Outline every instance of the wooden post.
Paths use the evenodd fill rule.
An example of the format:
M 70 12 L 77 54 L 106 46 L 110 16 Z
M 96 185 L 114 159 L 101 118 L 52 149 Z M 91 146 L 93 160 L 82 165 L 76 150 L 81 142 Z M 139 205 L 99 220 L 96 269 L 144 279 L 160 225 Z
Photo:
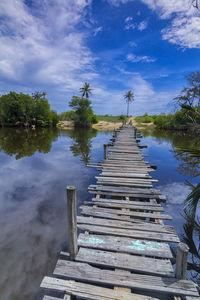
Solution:
M 78 252 L 77 237 L 77 221 L 76 194 L 76 188 L 73 186 L 67 186 L 66 191 L 67 189 L 67 205 L 68 225 L 68 234 L 69 246 L 69 250 L 70 260 L 75 260 L 75 258 Z
M 176 266 L 175 275 L 177 279 L 186 279 L 187 265 L 187 260 L 189 248 L 186 244 L 181 242 L 178 246 L 176 260 Z
M 108 158 L 107 157 L 107 144 L 104 144 L 104 159 Z

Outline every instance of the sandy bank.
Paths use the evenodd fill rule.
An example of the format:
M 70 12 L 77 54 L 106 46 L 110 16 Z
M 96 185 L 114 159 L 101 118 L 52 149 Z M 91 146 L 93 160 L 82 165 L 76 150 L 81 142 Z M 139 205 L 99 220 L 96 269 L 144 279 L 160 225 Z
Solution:
M 111 122 L 100 121 L 96 124 L 93 124 L 92 127 L 93 128 L 100 131 L 112 131 L 119 128 L 122 124 L 121 122 L 117 123 Z M 61 129 L 67 130 L 75 128 L 74 127 L 74 122 L 72 121 L 60 121 L 58 125 Z

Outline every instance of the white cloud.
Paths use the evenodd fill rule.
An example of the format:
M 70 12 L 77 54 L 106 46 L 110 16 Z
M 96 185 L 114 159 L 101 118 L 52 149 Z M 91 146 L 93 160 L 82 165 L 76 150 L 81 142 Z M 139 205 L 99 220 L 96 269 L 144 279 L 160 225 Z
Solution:
M 169 40 L 171 43 L 179 45 L 182 47 L 191 48 L 200 48 L 200 15 L 198 10 L 192 6 L 192 2 L 183 0 L 172 0 L 168 1 L 162 0 L 141 0 L 146 4 L 153 10 L 157 12 L 157 13 L 161 19 L 166 19 L 171 18 L 172 20 L 170 25 L 162 30 L 162 36 L 164 40 Z
M 103 31 L 103 27 L 101 26 L 94 29 L 94 36 L 96 36 L 99 32 Z
M 126 57 L 127 60 L 131 62 L 149 62 L 147 63 L 152 62 L 153 62 L 157 59 L 153 58 L 152 58 L 148 56 L 137 56 L 133 54 L 128 54 Z
M 200 18 L 198 17 L 193 16 L 189 18 L 187 17 L 179 17 L 175 18 L 172 22 L 172 26 L 162 30 L 163 38 L 165 40 L 169 40 L 171 43 L 179 45 L 183 47 L 194 48 L 200 48 Z
M 126 30 L 135 29 L 136 25 L 132 22 L 133 20 L 134 19 L 130 16 L 128 16 L 125 20 L 125 27 L 124 27 Z
M 0 42 L 0 73 L 3 77 L 16 80 L 21 83 L 22 79 L 53 85 L 64 85 L 69 88 L 73 89 L 74 81 L 79 82 L 79 87 L 85 72 L 92 77 L 97 77 L 93 69 L 93 63 L 95 59 L 90 51 L 85 45 L 85 34 L 75 29 L 77 24 L 78 26 L 84 19 L 85 10 L 91 2 L 90 0 L 62 0 L 48 1 L 36 0 L 31 12 L 22 0 L 15 1 L 13 0 L 8 1 L 2 0 L 0 3 L 0 14 L 4 21 L 1 25 Z
M 139 23 L 138 26 L 138 30 L 141 31 L 145 30 L 147 28 L 148 24 L 148 22 L 147 21 L 143 21 Z

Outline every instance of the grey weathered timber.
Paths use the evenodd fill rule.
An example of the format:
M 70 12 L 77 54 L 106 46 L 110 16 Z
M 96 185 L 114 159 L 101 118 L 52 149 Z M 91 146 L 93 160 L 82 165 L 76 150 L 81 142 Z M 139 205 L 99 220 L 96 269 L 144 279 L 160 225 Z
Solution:
M 108 158 L 107 157 L 107 144 L 104 144 L 104 159 Z
M 60 298 L 49 296 L 45 295 L 43 298 L 43 300 L 71 300 L 71 296 L 69 295 L 65 295 L 64 297 Z
M 68 223 L 68 234 L 69 246 L 70 260 L 74 260 L 76 255 L 78 251 L 77 240 L 77 225 L 76 198 L 76 188 L 72 186 L 68 186 L 67 189 L 67 211 L 68 219 L 67 217 Z
M 97 201 L 93 200 L 92 202 L 86 201 L 85 200 L 84 204 L 90 204 L 99 206 L 103 207 L 112 208 L 120 208 L 136 210 L 145 210 L 156 211 L 163 212 L 164 210 L 162 206 L 158 206 L 142 205 L 142 202 L 141 205 L 133 204 L 131 204 L 131 201 L 129 201 L 130 203 L 127 204 L 124 200 L 125 203 L 123 203 L 123 200 L 119 203 L 112 202 L 112 200 L 109 200 L 109 202 L 105 202 Z
M 80 206 L 81 210 L 82 210 L 82 214 L 90 214 L 90 212 L 103 212 L 112 214 L 123 215 L 132 216 L 137 218 L 141 218 L 162 219 L 170 220 L 173 218 L 169 215 L 159 214 L 150 213 L 146 213 L 131 211 L 124 211 L 116 209 L 105 208 L 97 207 Z
M 103 203 L 108 203 L 125 204 L 140 206 L 143 206 L 141 207 L 147 206 L 151 208 L 157 207 L 158 208 L 162 208 L 161 204 L 157 203 L 156 199 L 155 202 L 149 202 L 154 199 L 151 199 L 147 201 L 143 201 L 127 200 L 123 199 L 107 198 L 103 198 L 97 197 L 99 198 L 92 198 L 92 201 L 97 201 Z M 121 198 L 126 198 L 122 196 L 121 196 Z
M 101 287 L 89 284 L 82 283 L 69 280 L 65 280 L 56 278 L 48 277 L 44 277 L 43 282 L 42 280 L 41 286 L 42 288 L 49 289 L 53 291 L 66 292 L 70 294 L 82 298 L 80 299 L 101 300 L 114 300 L 112 299 L 119 300 L 158 300 L 157 298 L 153 298 L 149 296 L 145 296 L 133 293 L 123 292 L 125 291 L 114 290 L 110 288 Z
M 143 255 L 156 257 L 167 258 L 171 259 L 173 257 L 170 249 L 169 245 L 164 243 L 152 241 L 143 240 L 123 237 L 119 237 L 103 235 L 91 234 L 83 234 L 81 233 L 78 238 L 78 245 L 84 247 L 89 248 L 100 249 L 104 250 L 121 252 L 133 254 Z
M 107 220 L 100 218 L 88 217 L 78 216 L 77 219 L 77 223 L 80 224 L 96 225 L 124 229 L 129 229 L 143 231 L 147 231 L 165 233 L 172 234 L 176 234 L 175 230 L 172 226 L 164 225 L 163 225 L 141 221 L 138 223 L 131 223 L 127 221 L 112 220 L 108 219 Z
M 175 234 L 171 234 L 155 232 L 143 231 L 134 230 L 126 229 L 115 228 L 103 226 L 91 225 L 82 224 L 78 224 L 78 228 L 84 231 L 101 234 L 107 235 L 120 236 L 124 237 L 137 238 L 143 240 L 149 240 L 166 242 L 170 242 L 179 243 L 180 241 L 177 235 Z
M 132 271 L 136 271 L 140 273 L 143 273 L 155 275 L 160 275 L 170 277 L 174 277 L 174 272 L 171 263 L 169 259 L 158 259 L 146 257 L 130 255 L 131 254 L 119 253 L 111 252 L 93 249 L 84 248 L 80 248 L 78 253 L 76 257 L 76 261 L 90 263 L 94 265 L 101 266 L 124 269 Z
M 135 177 L 134 179 L 132 178 L 127 178 L 123 176 L 123 175 L 119 178 L 115 176 L 115 172 L 114 171 L 112 176 L 103 176 L 101 173 L 100 176 L 95 176 L 96 179 L 104 181 L 106 180 L 107 181 L 111 180 L 109 181 L 122 182 L 136 182 L 145 183 L 158 182 L 158 180 L 150 178 L 141 178 Z
M 181 279 L 186 279 L 187 265 L 187 260 L 189 249 L 189 247 L 184 243 L 179 243 L 177 252 L 176 261 L 176 271 L 175 269 L 176 278 Z
M 95 267 L 90 266 L 89 264 L 69 261 L 62 260 L 58 260 L 56 267 L 53 273 L 58 276 L 64 276 L 68 278 L 72 278 L 75 280 L 79 280 L 87 282 L 92 282 L 96 284 L 106 284 L 110 286 L 118 286 L 131 288 L 136 289 L 156 292 L 160 292 L 169 294 L 173 294 L 187 296 L 199 296 L 198 291 L 196 285 L 191 281 L 187 280 L 179 280 L 172 278 L 137 274 L 123 275 L 117 272 L 109 270 L 102 270 Z
M 146 184 L 147 183 L 132 182 L 134 183 L 126 182 L 120 182 L 110 181 L 106 181 L 98 180 L 97 182 L 97 186 L 98 184 L 100 185 L 104 185 L 105 187 L 105 185 L 121 187 L 130 187 L 147 188 L 153 188 L 152 183 Z

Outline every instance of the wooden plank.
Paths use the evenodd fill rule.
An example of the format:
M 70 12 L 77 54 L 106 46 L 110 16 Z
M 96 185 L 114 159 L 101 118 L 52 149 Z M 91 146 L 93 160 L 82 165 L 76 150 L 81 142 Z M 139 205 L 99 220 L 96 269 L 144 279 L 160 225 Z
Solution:
M 152 196 L 151 198 L 155 198 L 153 196 L 155 195 L 159 195 L 162 193 L 159 190 L 150 188 L 148 189 L 134 188 L 124 188 L 118 187 L 120 188 L 110 186 L 96 185 L 90 185 L 89 188 L 90 190 L 99 191 L 108 191 L 120 193 L 140 194 L 145 194 L 143 195 L 149 194 L 147 195 L 151 194 Z
M 143 240 L 152 240 L 157 241 L 168 242 L 179 243 L 180 241 L 177 235 L 178 234 L 170 234 L 157 232 L 143 231 L 127 229 L 115 228 L 105 226 L 101 226 L 84 224 L 77 224 L 78 228 L 84 231 L 87 231 L 93 233 L 108 235 L 119 236 L 133 238 L 137 238 Z
M 158 180 L 150 178 L 141 178 L 135 177 L 134 179 L 130 178 L 132 179 L 122 176 L 119 178 L 115 176 L 115 172 L 111 172 L 113 173 L 112 176 L 105 176 L 101 174 L 99 176 L 95 176 L 96 179 L 101 180 L 111 181 L 122 182 L 122 181 L 125 182 L 136 182 L 145 183 L 158 182 Z
M 97 201 L 93 200 L 92 202 L 90 201 L 85 201 L 84 204 L 91 204 L 103 207 L 112 208 L 120 208 L 138 210 L 147 210 L 163 212 L 164 210 L 162 206 L 157 206 L 141 205 L 131 204 L 131 200 L 130 203 L 116 203 L 111 200 L 107 202 L 105 201 L 106 202 Z M 123 202 L 123 201 L 124 200 L 120 201 Z
M 126 192 L 122 193 L 109 191 L 95 190 L 88 188 L 88 192 L 92 194 L 106 195 L 113 196 L 123 196 L 134 197 L 136 199 L 149 199 L 154 198 L 164 202 L 166 201 L 166 197 L 164 195 L 146 194 L 139 194 L 134 193 L 134 190 L 131 194 L 131 192 Z
M 178 280 L 173 278 L 145 275 L 137 274 L 123 275 L 114 271 L 96 268 L 89 265 L 90 264 L 62 260 L 58 260 L 56 267 L 53 273 L 58 276 L 64 276 L 68 278 L 72 278 L 76 280 L 80 280 L 86 282 L 90 282 L 101 284 L 107 284 L 110 286 L 117 286 L 126 287 L 130 288 L 155 292 L 161 292 L 163 293 L 187 296 L 198 296 L 198 292 L 196 286 L 192 281 L 184 280 Z
M 149 174 L 148 176 L 148 172 L 140 172 L 132 170 L 132 172 L 129 172 L 121 170 L 122 169 L 116 170 L 115 169 L 109 170 L 105 170 L 103 169 L 101 174 L 99 175 L 102 177 L 110 177 L 112 176 L 116 178 L 116 177 L 131 178 L 143 178 L 145 179 L 152 178 Z
M 120 186 L 123 187 L 129 187 L 146 188 L 151 188 L 154 186 L 150 183 L 148 184 L 140 183 L 132 182 L 134 183 L 126 182 L 122 182 L 118 183 L 120 182 L 110 181 L 106 181 L 98 180 L 97 183 L 97 185 L 102 185 L 106 186 L 107 185 L 115 187 L 115 186 L 120 187 Z
M 71 300 L 71 296 L 69 295 L 65 295 L 64 297 L 60 298 L 50 296 L 46 295 L 43 297 L 43 300 Z
M 116 220 L 120 220 L 124 221 L 124 220 L 128 222 L 135 223 L 142 223 L 140 222 L 144 223 L 145 221 L 140 219 L 132 218 L 128 218 L 127 220 L 127 215 L 120 215 L 109 213 L 104 212 L 106 211 L 101 212 L 103 211 L 89 211 L 91 212 L 86 212 L 88 213 L 84 215 L 86 215 L 94 217 L 101 218 Z M 151 223 L 154 224 L 154 223 L 155 222 Z
M 158 203 L 156 201 L 156 199 L 154 203 L 147 201 L 140 201 L 128 200 L 124 200 L 123 198 L 123 200 L 111 198 L 102 198 L 98 197 L 98 199 L 96 198 L 92 198 L 92 201 L 96 201 L 104 203 L 104 202 L 123 204 L 127 204 L 139 206 L 147 206 L 151 208 L 156 207 L 163 207 Z M 152 200 L 151 198 L 150 200 Z
M 90 263 L 99 266 L 118 268 L 132 271 L 136 271 L 140 273 L 144 273 L 154 275 L 160 275 L 170 277 L 174 277 L 174 272 L 171 263 L 169 259 L 158 259 L 132 255 L 123 253 L 118 253 L 110 252 L 99 250 L 84 248 L 80 248 L 78 253 L 76 257 L 76 261 Z
M 81 205 L 80 208 L 82 210 L 82 214 L 90 214 L 90 212 L 102 212 L 113 214 L 130 216 L 138 218 L 143 218 L 160 219 L 170 220 L 173 218 L 169 215 L 161 214 L 147 213 L 131 211 L 127 211 L 125 212 L 121 210 L 105 208 L 95 207 L 90 207 Z
M 144 222 L 136 223 L 131 223 L 127 221 L 123 221 L 113 220 L 108 219 L 106 220 L 102 218 L 86 217 L 81 216 L 77 216 L 77 223 L 80 224 L 86 224 L 104 226 L 116 228 L 127 229 L 137 230 L 144 231 L 158 232 L 163 233 L 174 234 L 176 233 L 173 227 L 172 226 L 155 224 L 155 223 Z
M 165 258 L 169 258 L 169 259 L 173 258 L 169 245 L 164 243 L 152 241 L 143 240 L 123 237 L 108 236 L 89 234 L 90 235 L 81 233 L 78 238 L 78 245 L 83 247 L 90 248 L 105 250 L 134 254 Z
M 130 293 L 119 291 L 114 290 L 109 288 L 102 287 L 84 283 L 72 281 L 55 278 L 49 277 L 44 277 L 43 282 L 42 280 L 41 286 L 42 288 L 49 289 L 53 291 L 66 292 L 74 296 L 79 297 L 82 299 L 99 300 L 114 300 L 112 299 L 119 300 L 156 300 L 156 298 L 153 298 L 149 296 L 145 296 L 137 294 Z

